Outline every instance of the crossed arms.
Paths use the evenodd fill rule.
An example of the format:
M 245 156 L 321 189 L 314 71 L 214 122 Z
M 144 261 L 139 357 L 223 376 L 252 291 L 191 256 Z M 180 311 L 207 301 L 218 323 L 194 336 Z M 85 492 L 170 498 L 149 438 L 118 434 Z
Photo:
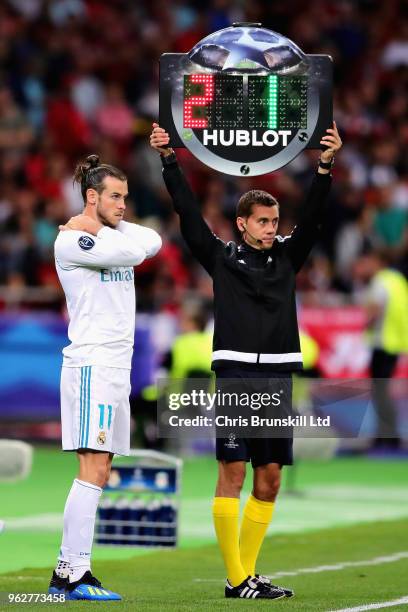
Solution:
M 140 265 L 146 258 L 153 257 L 160 249 L 162 242 L 160 236 L 153 230 L 136 224 L 120 221 L 116 230 L 106 226 L 98 227 L 87 227 L 88 231 L 79 229 L 69 229 L 61 231 L 55 242 L 55 254 L 57 262 L 64 266 L 103 267 L 115 267 Z M 82 240 L 85 236 L 89 240 Z

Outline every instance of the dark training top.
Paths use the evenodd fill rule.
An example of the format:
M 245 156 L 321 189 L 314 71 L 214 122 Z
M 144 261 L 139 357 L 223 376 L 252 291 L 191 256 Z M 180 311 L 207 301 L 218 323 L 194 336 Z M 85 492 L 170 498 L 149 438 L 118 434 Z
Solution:
M 291 235 L 286 237 L 276 236 L 271 248 L 263 250 L 255 249 L 245 243 L 238 245 L 233 242 L 225 243 L 212 233 L 202 217 L 198 204 L 177 162 L 175 154 L 166 158 L 162 157 L 164 181 L 173 200 L 174 207 L 180 218 L 181 232 L 191 251 L 213 279 L 215 319 L 212 362 L 212 369 L 239 367 L 243 369 L 289 372 L 303 369 L 302 365 L 295 299 L 295 278 L 317 239 L 322 226 L 325 204 L 331 184 L 331 175 L 316 173 L 302 211 L 301 218 Z

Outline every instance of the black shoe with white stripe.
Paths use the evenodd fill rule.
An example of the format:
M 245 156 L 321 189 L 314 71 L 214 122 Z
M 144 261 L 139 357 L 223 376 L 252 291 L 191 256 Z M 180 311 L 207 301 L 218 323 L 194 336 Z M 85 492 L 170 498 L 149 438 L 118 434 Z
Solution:
M 227 579 L 225 590 L 225 598 L 262 599 L 277 599 L 285 597 L 284 592 L 280 589 L 267 586 L 255 578 L 250 576 L 239 585 L 234 588 Z
M 275 585 L 273 585 L 268 577 L 263 575 L 255 574 L 256 579 L 261 583 L 271 588 L 278 589 L 284 592 L 286 598 L 287 597 L 293 597 L 295 594 L 293 590 L 288 588 Z

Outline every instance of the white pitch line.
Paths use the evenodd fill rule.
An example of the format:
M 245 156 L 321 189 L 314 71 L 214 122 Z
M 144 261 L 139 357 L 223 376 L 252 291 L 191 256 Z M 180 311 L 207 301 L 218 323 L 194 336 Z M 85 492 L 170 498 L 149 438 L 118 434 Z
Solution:
M 339 571 L 351 567 L 368 566 L 372 566 L 395 562 L 404 559 L 408 559 L 408 551 L 402 551 L 386 556 L 382 556 L 367 560 L 355 561 L 349 561 L 328 565 L 322 565 L 313 567 L 303 568 L 292 571 L 281 571 L 269 576 L 271 578 L 277 578 L 290 576 L 291 577 L 303 574 L 308 574 L 321 573 L 327 571 Z M 203 579 L 195 578 L 194 581 L 199 582 L 218 582 L 221 580 L 215 579 Z
M 393 607 L 399 605 L 408 605 L 408 596 L 395 600 L 370 604 L 349 608 L 339 610 L 331 611 L 332 612 L 362 612 L 377 609 L 389 607 Z
M 390 555 L 377 557 L 368 560 L 354 561 L 348 561 L 331 565 L 325 565 L 307 568 L 301 568 L 293 572 L 287 571 L 278 572 L 270 577 L 295 576 L 300 574 L 319 573 L 326 571 L 337 571 L 351 567 L 368 566 L 372 566 L 395 562 L 404 559 L 408 559 L 408 551 L 403 551 Z
M 44 514 L 11 518 L 4 518 L 4 532 L 13 531 L 23 531 L 35 529 L 35 530 L 53 532 L 61 529 L 63 522 L 63 514 L 55 513 L 47 513 L 49 514 Z

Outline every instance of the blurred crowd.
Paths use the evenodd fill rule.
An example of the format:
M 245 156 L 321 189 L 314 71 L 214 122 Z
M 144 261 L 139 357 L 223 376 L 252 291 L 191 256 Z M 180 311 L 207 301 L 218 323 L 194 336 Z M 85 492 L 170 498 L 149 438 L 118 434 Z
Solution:
M 345 145 L 334 165 L 334 181 L 324 236 L 298 277 L 298 288 L 305 303 L 342 303 L 356 300 L 364 280 L 364 256 L 371 250 L 381 250 L 391 266 L 408 273 L 408 2 L 400 0 L 338 0 L 316 0 L 309 2 L 298 0 L 211 0 L 207 3 L 183 0 L 110 0 L 1 0 L 0 15 L 0 286 L 11 291 L 15 288 L 59 287 L 53 263 L 53 244 L 60 224 L 81 211 L 84 203 L 72 183 L 72 172 L 77 160 L 95 151 L 103 161 L 123 168 L 128 173 L 130 198 L 126 217 L 156 228 L 164 238 L 161 254 L 141 266 L 136 274 L 139 310 L 148 312 L 177 311 L 185 296 L 194 293 L 211 300 L 211 283 L 205 272 L 191 259 L 179 232 L 177 220 L 162 181 L 160 160 L 147 142 L 153 120 L 159 119 L 158 60 L 163 52 L 187 52 L 203 37 L 236 21 L 255 21 L 292 39 L 307 53 L 324 53 L 333 56 L 335 85 L 334 114 Z M 281 203 L 281 235 L 291 232 L 318 160 L 318 151 L 307 151 L 285 168 L 255 179 L 231 177 L 206 168 L 183 149 L 177 154 L 196 194 L 208 225 L 224 240 L 237 239 L 233 222 L 236 203 L 241 193 L 255 187 L 271 192 Z

